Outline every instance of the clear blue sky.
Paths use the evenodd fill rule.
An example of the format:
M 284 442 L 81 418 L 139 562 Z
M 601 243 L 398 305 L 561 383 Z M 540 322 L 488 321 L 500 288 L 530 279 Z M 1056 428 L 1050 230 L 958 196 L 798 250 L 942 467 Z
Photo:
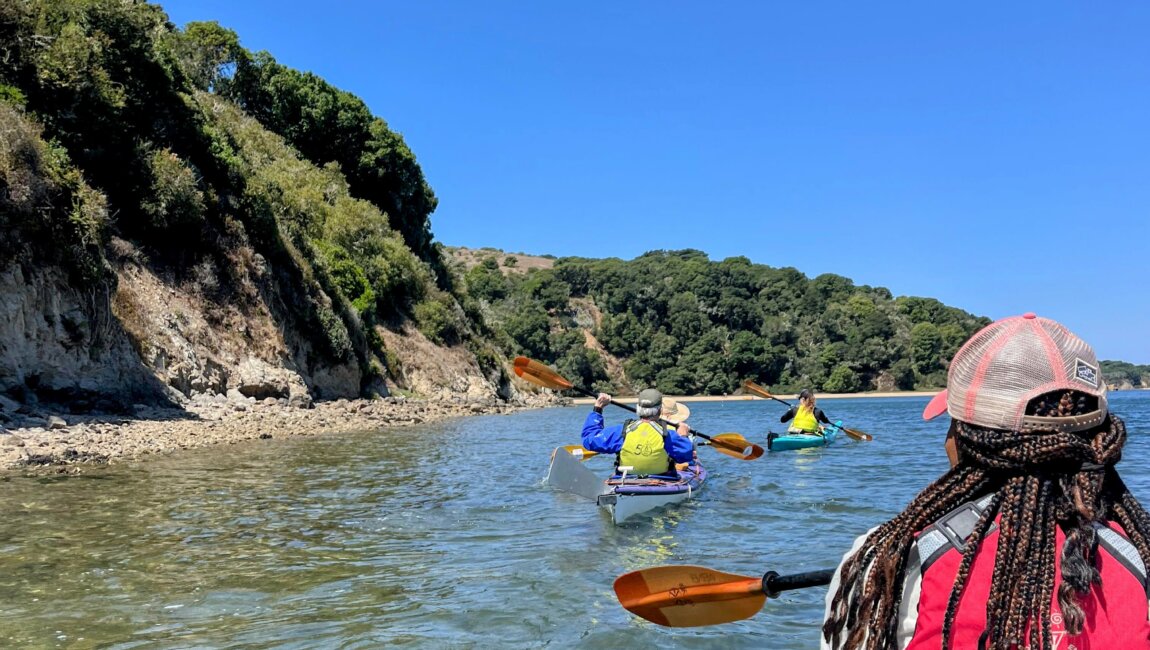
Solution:
M 717 259 L 740 255 L 771 266 L 794 266 L 811 277 L 829 271 L 903 295 L 930 296 L 991 319 L 1031 311 L 1060 320 L 1095 346 L 1100 356 L 1150 364 L 1150 37 L 1150 3 L 809 3 L 645 1 L 621 2 L 392 1 L 170 0 L 162 3 L 175 24 L 212 19 L 236 31 L 246 49 L 269 51 L 285 65 L 317 74 L 360 97 L 408 141 L 441 202 L 431 222 L 436 239 L 448 245 L 498 248 L 513 252 L 630 259 L 650 249 L 697 248 Z

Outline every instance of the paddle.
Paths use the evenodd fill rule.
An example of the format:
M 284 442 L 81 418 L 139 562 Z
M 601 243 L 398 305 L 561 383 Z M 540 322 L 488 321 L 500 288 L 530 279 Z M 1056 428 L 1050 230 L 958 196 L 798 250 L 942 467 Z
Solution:
M 747 391 L 765 398 L 772 399 L 793 408 L 790 403 L 775 396 L 770 393 L 763 387 L 749 380 L 744 380 L 743 385 Z M 840 429 L 849 436 L 857 440 L 864 441 L 868 441 L 873 440 L 873 436 L 864 432 L 858 430 L 840 426 Z
M 561 448 L 566 451 L 566 452 L 581 460 L 585 460 L 599 454 L 596 452 L 586 449 L 579 445 L 568 445 Z
M 537 385 L 554 390 L 573 390 L 590 397 L 594 397 L 598 395 L 582 387 L 576 386 L 547 366 L 539 362 L 520 356 L 514 359 L 514 370 L 516 375 Z M 690 433 L 711 442 L 711 446 L 717 451 L 726 455 L 744 460 L 753 460 L 762 456 L 764 452 L 761 446 L 751 443 L 738 433 L 724 433 L 712 437 L 692 429 Z M 636 413 L 636 407 L 612 399 L 610 403 Z M 675 425 L 676 423 L 661 419 L 662 424 Z
M 661 566 L 628 573 L 617 578 L 613 586 L 619 602 L 628 611 L 651 622 L 667 627 L 691 627 L 721 624 L 749 618 L 761 609 L 766 599 L 777 597 L 782 591 L 829 584 L 834 572 L 829 570 L 782 576 L 771 570 L 761 577 L 750 577 L 725 573 L 698 566 Z

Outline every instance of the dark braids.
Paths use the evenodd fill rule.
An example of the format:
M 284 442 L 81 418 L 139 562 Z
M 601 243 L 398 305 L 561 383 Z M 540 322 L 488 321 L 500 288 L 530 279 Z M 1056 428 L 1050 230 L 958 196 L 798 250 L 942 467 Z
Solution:
M 950 648 L 953 624 L 978 548 L 997 517 L 1000 527 L 995 561 L 986 608 L 986 626 L 978 647 L 996 650 L 1029 645 L 1033 649 L 1053 648 L 1050 604 L 1055 597 L 1056 528 L 1066 532 L 1057 597 L 1067 632 L 1080 635 L 1086 621 L 1080 602 L 1101 580 L 1097 562 L 1097 524 L 1108 520 L 1120 524 L 1146 564 L 1150 566 L 1150 516 L 1131 494 L 1114 469 L 1126 439 L 1124 421 L 1112 415 L 1094 429 L 1073 433 L 1049 431 L 1014 432 L 984 428 L 956 420 L 951 424 L 960 462 L 918 495 L 898 516 L 875 529 L 841 568 L 839 587 L 832 597 L 822 635 L 834 647 L 881 649 L 896 647 L 900 605 L 908 555 L 917 533 L 960 505 L 991 493 L 996 493 L 967 540 L 943 621 L 942 648 Z M 1064 391 L 1035 398 L 1027 408 L 1028 414 L 1050 417 L 1078 415 L 1098 409 L 1095 397 Z

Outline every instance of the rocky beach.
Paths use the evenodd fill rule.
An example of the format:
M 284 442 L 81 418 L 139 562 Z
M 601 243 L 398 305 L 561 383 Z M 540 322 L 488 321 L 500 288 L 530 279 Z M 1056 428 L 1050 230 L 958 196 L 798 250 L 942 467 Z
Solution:
M 177 409 L 135 404 L 127 413 L 70 414 L 25 404 L 0 395 L 0 471 L 30 470 L 54 473 L 77 473 L 87 466 L 137 459 L 144 456 L 218 444 L 230 444 L 253 439 L 275 439 L 293 436 L 308 436 L 427 423 L 463 416 L 509 413 L 524 409 L 565 403 L 564 398 L 547 395 L 531 395 L 509 402 L 493 399 L 456 397 L 416 398 L 397 396 L 375 399 L 337 400 L 314 403 L 302 408 L 282 399 L 200 394 Z

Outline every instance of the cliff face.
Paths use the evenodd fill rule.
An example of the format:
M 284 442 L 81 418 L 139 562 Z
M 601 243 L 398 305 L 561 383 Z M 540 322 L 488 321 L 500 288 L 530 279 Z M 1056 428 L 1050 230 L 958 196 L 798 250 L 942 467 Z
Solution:
M 109 293 L 104 289 L 78 291 L 69 286 L 66 274 L 54 267 L 27 269 L 15 262 L 0 269 L 0 391 L 32 401 L 37 393 L 49 398 L 66 399 L 82 396 L 122 396 L 123 400 L 154 399 L 165 394 L 162 384 L 144 365 L 136 354 L 127 335 L 112 312 Z
M 396 377 L 367 379 L 354 358 L 336 363 L 316 352 L 314 343 L 295 324 L 282 305 L 262 257 L 242 250 L 251 264 L 228 274 L 243 280 L 226 301 L 205 293 L 216 282 L 202 277 L 216 273 L 205 265 L 197 281 L 175 282 L 133 259 L 128 242 L 113 239 L 115 282 L 77 290 L 61 268 L 10 263 L 0 270 L 0 392 L 26 403 L 53 402 L 70 411 L 123 411 L 135 404 L 181 404 L 198 395 L 222 395 L 280 399 L 299 407 L 309 407 L 314 399 L 354 398 L 364 394 L 385 396 L 398 387 L 424 395 L 457 394 L 475 398 L 513 397 L 515 390 L 486 375 L 466 347 L 437 347 L 411 326 L 381 333 L 400 371 Z

